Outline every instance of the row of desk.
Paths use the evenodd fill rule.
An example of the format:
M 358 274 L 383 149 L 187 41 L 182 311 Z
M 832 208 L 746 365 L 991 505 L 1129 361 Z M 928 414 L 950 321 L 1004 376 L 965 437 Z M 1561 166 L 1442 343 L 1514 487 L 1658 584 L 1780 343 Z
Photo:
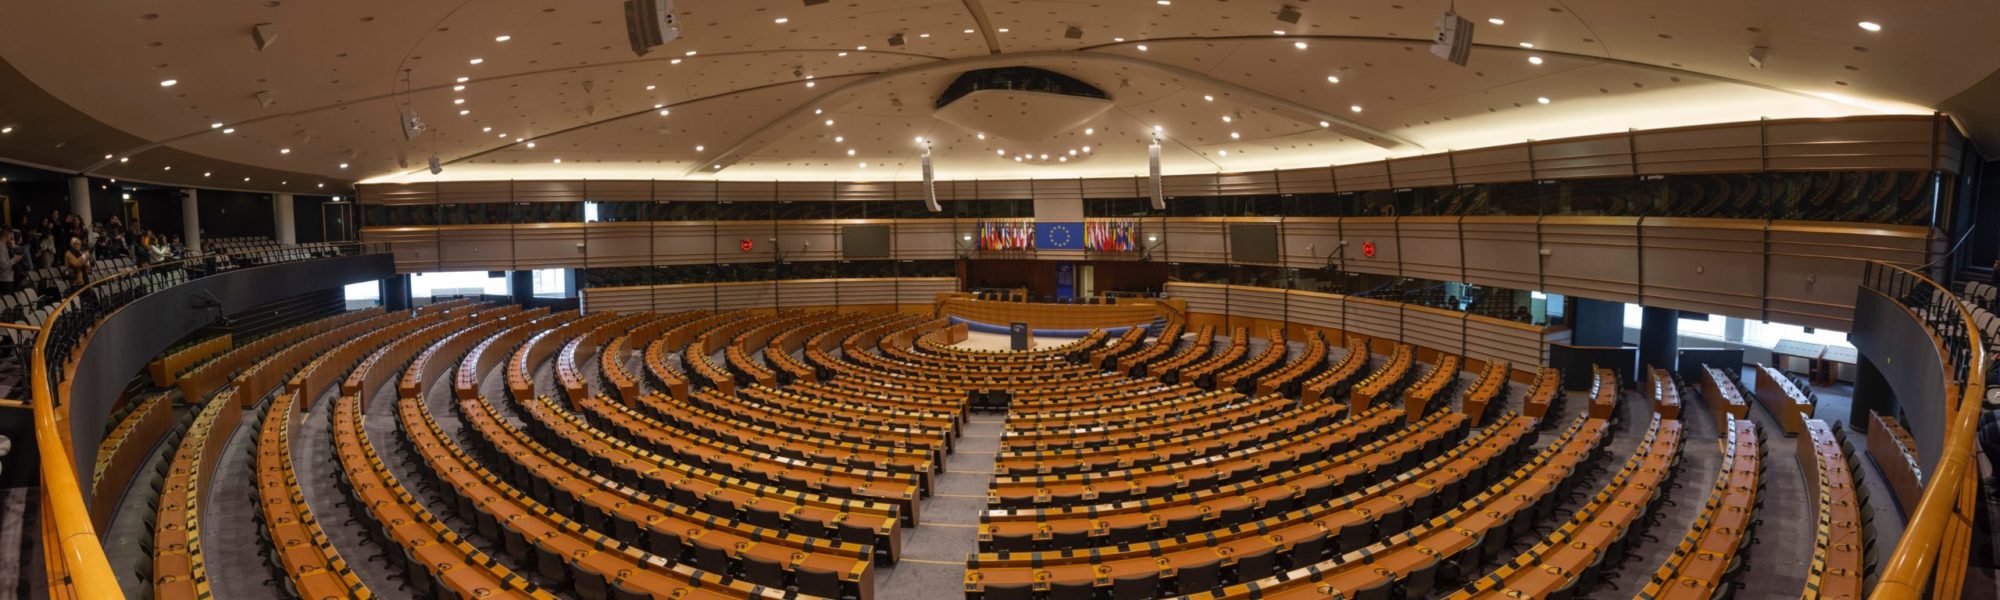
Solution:
M 1797 440 L 1797 456 L 1800 468 L 1805 477 L 1807 493 L 1816 499 L 1817 515 L 1815 522 L 1814 549 L 1802 599 L 1857 599 L 1865 597 L 1868 569 L 1868 549 L 1872 546 L 1869 503 L 1857 477 L 1856 461 L 1842 442 L 1841 433 L 1819 419 L 1806 419 Z
M 1751 536 L 1762 487 L 1762 455 L 1759 427 L 1751 420 L 1730 420 L 1724 429 L 1722 462 L 1715 483 L 1694 524 L 1637 596 L 1646 600 L 1707 600 L 1740 575 L 1738 571 Z

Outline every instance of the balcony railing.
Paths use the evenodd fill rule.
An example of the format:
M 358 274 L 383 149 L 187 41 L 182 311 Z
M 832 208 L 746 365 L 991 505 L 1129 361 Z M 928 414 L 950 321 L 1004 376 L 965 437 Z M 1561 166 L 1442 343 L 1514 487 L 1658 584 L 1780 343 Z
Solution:
M 330 243 L 260 251 L 212 254 L 183 260 L 153 264 L 118 272 L 81 286 L 57 303 L 34 337 L 29 367 L 42 490 L 43 546 L 50 598 L 124 598 L 94 527 L 74 469 L 68 424 L 69 419 L 68 376 L 75 353 L 98 323 L 122 307 L 146 295 L 204 277 L 244 268 L 373 252 L 387 252 L 379 243 Z
M 1945 369 L 1945 398 L 1909 398 L 1905 402 L 1937 401 L 1946 404 L 1944 449 L 1897 545 L 1870 598 L 1879 600 L 1958 599 L 1966 573 L 1975 512 L 1978 481 L 1973 465 L 1977 429 L 1987 370 L 1992 363 L 1971 312 L 1945 287 L 1919 272 L 1881 263 L 1868 264 L 1862 286 L 1904 303 L 1935 334 Z

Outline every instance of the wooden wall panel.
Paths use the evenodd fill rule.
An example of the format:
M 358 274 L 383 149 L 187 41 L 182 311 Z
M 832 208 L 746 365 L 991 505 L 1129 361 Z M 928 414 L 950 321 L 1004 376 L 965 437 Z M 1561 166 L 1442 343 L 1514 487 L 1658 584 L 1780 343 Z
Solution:
M 1111 199 L 1149 197 L 1148 183 L 1141 177 L 1112 177 L 1110 178 L 1088 178 L 1080 180 L 1079 185 L 1083 198 L 1091 199 L 1096 198 Z
M 1216 174 L 1193 174 L 1191 175 L 1172 175 L 1162 177 L 1162 185 L 1164 196 L 1170 199 L 1178 197 L 1208 197 L 1218 195 L 1219 183 Z
M 1292 322 L 1326 329 L 1341 330 L 1345 329 L 1346 323 L 1343 317 L 1344 305 L 1344 297 L 1338 295 L 1295 290 L 1286 291 L 1288 306 L 1288 312 Z M 1329 338 L 1328 343 L 1337 346 L 1340 340 Z
M 1357 164 L 1335 166 L 1333 170 L 1334 186 L 1339 192 L 1349 192 L 1388 189 L 1392 187 L 1387 161 L 1371 161 Z
M 1058 201 L 1079 201 L 1083 197 L 1080 179 L 1035 179 L 1031 183 L 1035 199 L 1039 201 L 1053 200 Z
M 836 295 L 828 298 L 837 298 L 840 305 L 874 305 L 899 303 L 898 285 L 896 281 L 877 279 L 843 279 L 836 282 Z
M 1221 285 L 1184 282 L 1171 282 L 1165 285 L 1165 291 L 1168 297 L 1185 300 L 1187 304 L 1187 310 L 1191 313 L 1227 314 L 1227 286 Z
M 1342 239 L 1345 246 L 1340 261 L 1343 269 L 1358 272 L 1392 275 L 1400 275 L 1402 271 L 1397 230 L 1397 219 L 1393 217 L 1357 217 L 1342 219 L 1341 224 Z M 1375 253 L 1373 257 L 1365 256 L 1364 243 L 1374 243 Z
M 1286 320 L 1286 306 L 1287 300 L 1283 289 L 1246 286 L 1229 286 L 1227 290 L 1228 312 L 1232 317 L 1245 317 L 1257 319 L 1280 321 Z
M 978 180 L 974 182 L 977 195 L 972 197 L 984 200 L 1033 200 L 1033 181 L 1024 180 Z M 961 188 L 959 198 L 966 198 Z
M 804 201 L 831 201 L 837 199 L 836 188 L 836 182 L 828 181 L 780 181 L 775 184 L 775 200 Z
M 1637 132 L 1633 137 L 1638 173 L 1643 174 L 1738 172 L 1754 172 L 1762 169 L 1761 133 L 1757 123 L 1708 126 Z
M 597 222 L 584 225 L 584 267 L 628 267 L 649 266 L 653 264 L 653 224 L 649 222 Z
M 1778 221 L 1771 224 L 1766 292 L 1768 299 L 1766 320 L 1845 331 L 1851 330 L 1852 307 L 1866 260 L 1880 260 L 1912 267 L 1926 262 L 1925 248 L 1931 242 L 1922 227 L 1892 227 L 1864 228 L 1829 226 L 1825 224 Z
M 1488 148 L 1453 152 L 1452 157 L 1455 178 L 1458 183 L 1483 183 L 1529 181 L 1534 179 L 1526 143 Z
M 432 182 L 412 183 L 373 184 L 357 186 L 356 201 L 361 204 L 405 205 L 418 204 L 436 204 L 438 197 L 437 184 Z
M 839 222 L 828 220 L 811 221 L 800 221 L 778 222 L 776 229 L 777 246 L 787 261 L 822 261 L 839 259 Z M 758 246 L 766 246 L 764 239 L 758 239 Z
M 841 201 L 885 201 L 897 199 L 897 185 L 893 182 L 839 182 L 835 184 L 834 196 Z M 916 199 L 922 199 L 920 190 Z M 781 195 L 781 199 L 792 199 L 786 198 Z
M 1226 224 L 1219 219 L 1174 220 L 1165 225 L 1164 238 L 1167 251 L 1167 259 L 1174 262 L 1226 263 L 1228 259 L 1228 247 L 1226 241 Z
M 1763 223 L 1756 221 L 1740 220 L 1650 219 L 1643 221 L 1640 229 L 1642 293 L 1647 305 L 1722 314 L 1758 314 L 1762 311 L 1764 274 Z
M 1335 192 L 1331 167 L 1312 167 L 1308 168 L 1279 170 L 1275 172 L 1276 182 L 1280 192 L 1286 194 L 1326 194 Z
M 1336 218 L 1287 218 L 1281 226 L 1280 260 L 1288 267 L 1306 269 L 1318 269 L 1324 267 L 1340 245 L 1340 221 Z
M 365 242 L 383 242 L 389 245 L 398 273 L 410 273 L 437 270 L 439 249 L 437 229 L 432 227 L 367 227 L 360 230 L 361 239 Z
M 578 223 L 515 225 L 513 233 L 513 268 L 517 270 L 570 267 L 583 263 L 586 255 L 585 232 L 584 224 Z
M 1345 301 L 1345 330 L 1376 338 L 1395 340 L 1402 340 L 1401 305 L 1397 303 L 1363 298 L 1347 297 Z
M 1466 219 L 1461 223 L 1465 282 L 1514 289 L 1536 290 L 1541 288 L 1537 217 L 1475 217 Z
M 632 287 L 588 288 L 580 290 L 582 309 L 587 314 L 610 312 L 614 313 L 629 314 L 654 310 L 653 289 L 647 286 L 634 286 Z
M 1401 259 L 1403 276 L 1443 281 L 1460 281 L 1464 279 L 1458 217 L 1402 217 L 1397 225 L 1400 234 L 1396 246 Z M 1378 257 L 1382 244 L 1378 243 Z
M 1449 154 L 1434 154 L 1393 159 L 1389 161 L 1389 167 L 1395 187 L 1404 188 L 1446 186 L 1455 184 L 1452 168 L 1453 157 Z
M 1833 170 L 1929 170 L 1937 130 L 1930 122 L 1896 118 L 1880 119 L 1857 118 L 1853 119 L 1772 122 L 1765 128 L 1769 168 L 1775 170 L 1798 169 Z
M 585 200 L 585 182 L 578 180 L 520 180 L 513 182 L 513 200 L 517 202 L 580 202 Z
M 688 285 L 675 285 L 653 286 L 653 300 L 656 310 L 663 312 L 694 310 L 715 310 L 717 306 L 715 286 L 710 284 L 690 284 Z
M 706 222 L 656 222 L 653 226 L 654 241 L 652 247 L 653 264 L 660 265 L 711 264 L 717 262 L 715 250 L 715 224 Z M 729 252 L 738 252 L 734 247 Z
M 1400 340 L 1443 353 L 1456 355 L 1463 354 L 1464 336 L 1463 326 L 1464 313 L 1440 310 L 1406 304 L 1401 306 L 1402 332 Z
M 747 193 L 752 189 L 763 189 L 761 196 L 767 198 L 771 196 L 772 183 L 764 182 L 728 182 L 700 181 L 655 181 L 653 187 L 654 200 L 659 201 L 714 201 L 721 196 L 720 188 L 726 186 L 736 191 L 730 195 L 733 200 L 740 195 L 759 195 Z
M 1633 175 L 1632 141 L 1625 133 L 1542 142 L 1532 142 L 1530 150 L 1533 157 L 1533 172 L 1536 179 L 1582 178 Z
M 1543 258 L 1545 291 L 1630 303 L 1638 303 L 1638 252 L 1636 236 L 1637 218 L 1617 217 L 1545 217 L 1541 224 L 1541 246 L 1550 250 L 1550 255 Z
M 959 237 L 955 233 L 955 221 L 944 219 L 921 219 L 917 220 L 902 220 L 895 223 L 892 230 L 892 251 L 896 258 L 914 260 L 939 259 L 951 259 L 956 257 Z
M 710 198 L 721 201 L 775 201 L 780 197 L 778 183 L 765 181 L 723 181 L 711 183 L 714 191 Z M 828 183 L 829 191 L 820 195 L 830 195 L 831 184 Z M 790 200 L 801 200 L 807 198 L 784 198 Z M 699 190 L 691 190 L 698 194 Z M 661 192 L 666 192 L 662 187 Z
M 472 271 L 509 270 L 513 268 L 513 254 L 514 244 L 512 226 L 507 225 L 453 226 L 439 228 L 439 239 L 440 255 L 437 269 L 441 271 Z
M 450 181 L 437 183 L 438 204 L 461 204 L 511 202 L 514 182 L 510 181 Z
M 634 181 L 628 180 L 608 180 L 604 181 L 584 181 L 582 195 L 587 200 L 597 202 L 644 202 L 653 200 L 653 181 L 647 180 Z
M 737 282 L 713 284 L 715 289 L 716 310 L 765 309 L 775 307 L 777 300 L 777 288 L 775 282 L 762 281 L 758 282 Z
M 776 299 L 778 307 L 789 308 L 812 306 L 823 306 L 833 304 L 838 297 L 838 281 L 833 279 L 816 279 L 814 280 L 800 280 L 780 281 L 775 284 Z
M 896 280 L 897 303 L 905 305 L 921 305 L 928 306 L 934 304 L 939 294 L 959 291 L 958 279 L 950 277 L 929 277 L 927 278 L 900 278 Z
M 1465 321 L 1465 355 L 1469 358 L 1484 361 L 1511 361 L 1516 369 L 1546 365 L 1544 340 L 1541 328 L 1469 314 Z
M 1280 193 L 1276 173 L 1272 171 L 1250 171 L 1252 172 L 1220 174 L 1217 178 L 1217 190 L 1219 195 L 1229 196 L 1234 195 L 1270 195 Z

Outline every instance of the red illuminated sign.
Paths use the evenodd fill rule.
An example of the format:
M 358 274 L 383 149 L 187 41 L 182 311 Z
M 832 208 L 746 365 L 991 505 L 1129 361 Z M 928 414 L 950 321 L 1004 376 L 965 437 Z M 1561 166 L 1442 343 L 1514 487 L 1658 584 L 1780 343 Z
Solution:
M 1365 241 L 1362 245 L 1362 250 L 1365 257 L 1374 257 L 1376 253 L 1376 248 L 1372 241 Z
M 754 245 L 753 240 L 746 238 L 740 240 L 739 247 L 742 252 L 749 252 L 753 250 Z

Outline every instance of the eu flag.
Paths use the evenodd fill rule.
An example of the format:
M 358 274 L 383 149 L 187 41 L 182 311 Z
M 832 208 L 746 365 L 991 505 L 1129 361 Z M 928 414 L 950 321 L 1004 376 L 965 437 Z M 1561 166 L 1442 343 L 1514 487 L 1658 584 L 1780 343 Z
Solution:
M 1040 250 L 1085 250 L 1084 224 L 1080 222 L 1036 222 L 1036 247 Z

